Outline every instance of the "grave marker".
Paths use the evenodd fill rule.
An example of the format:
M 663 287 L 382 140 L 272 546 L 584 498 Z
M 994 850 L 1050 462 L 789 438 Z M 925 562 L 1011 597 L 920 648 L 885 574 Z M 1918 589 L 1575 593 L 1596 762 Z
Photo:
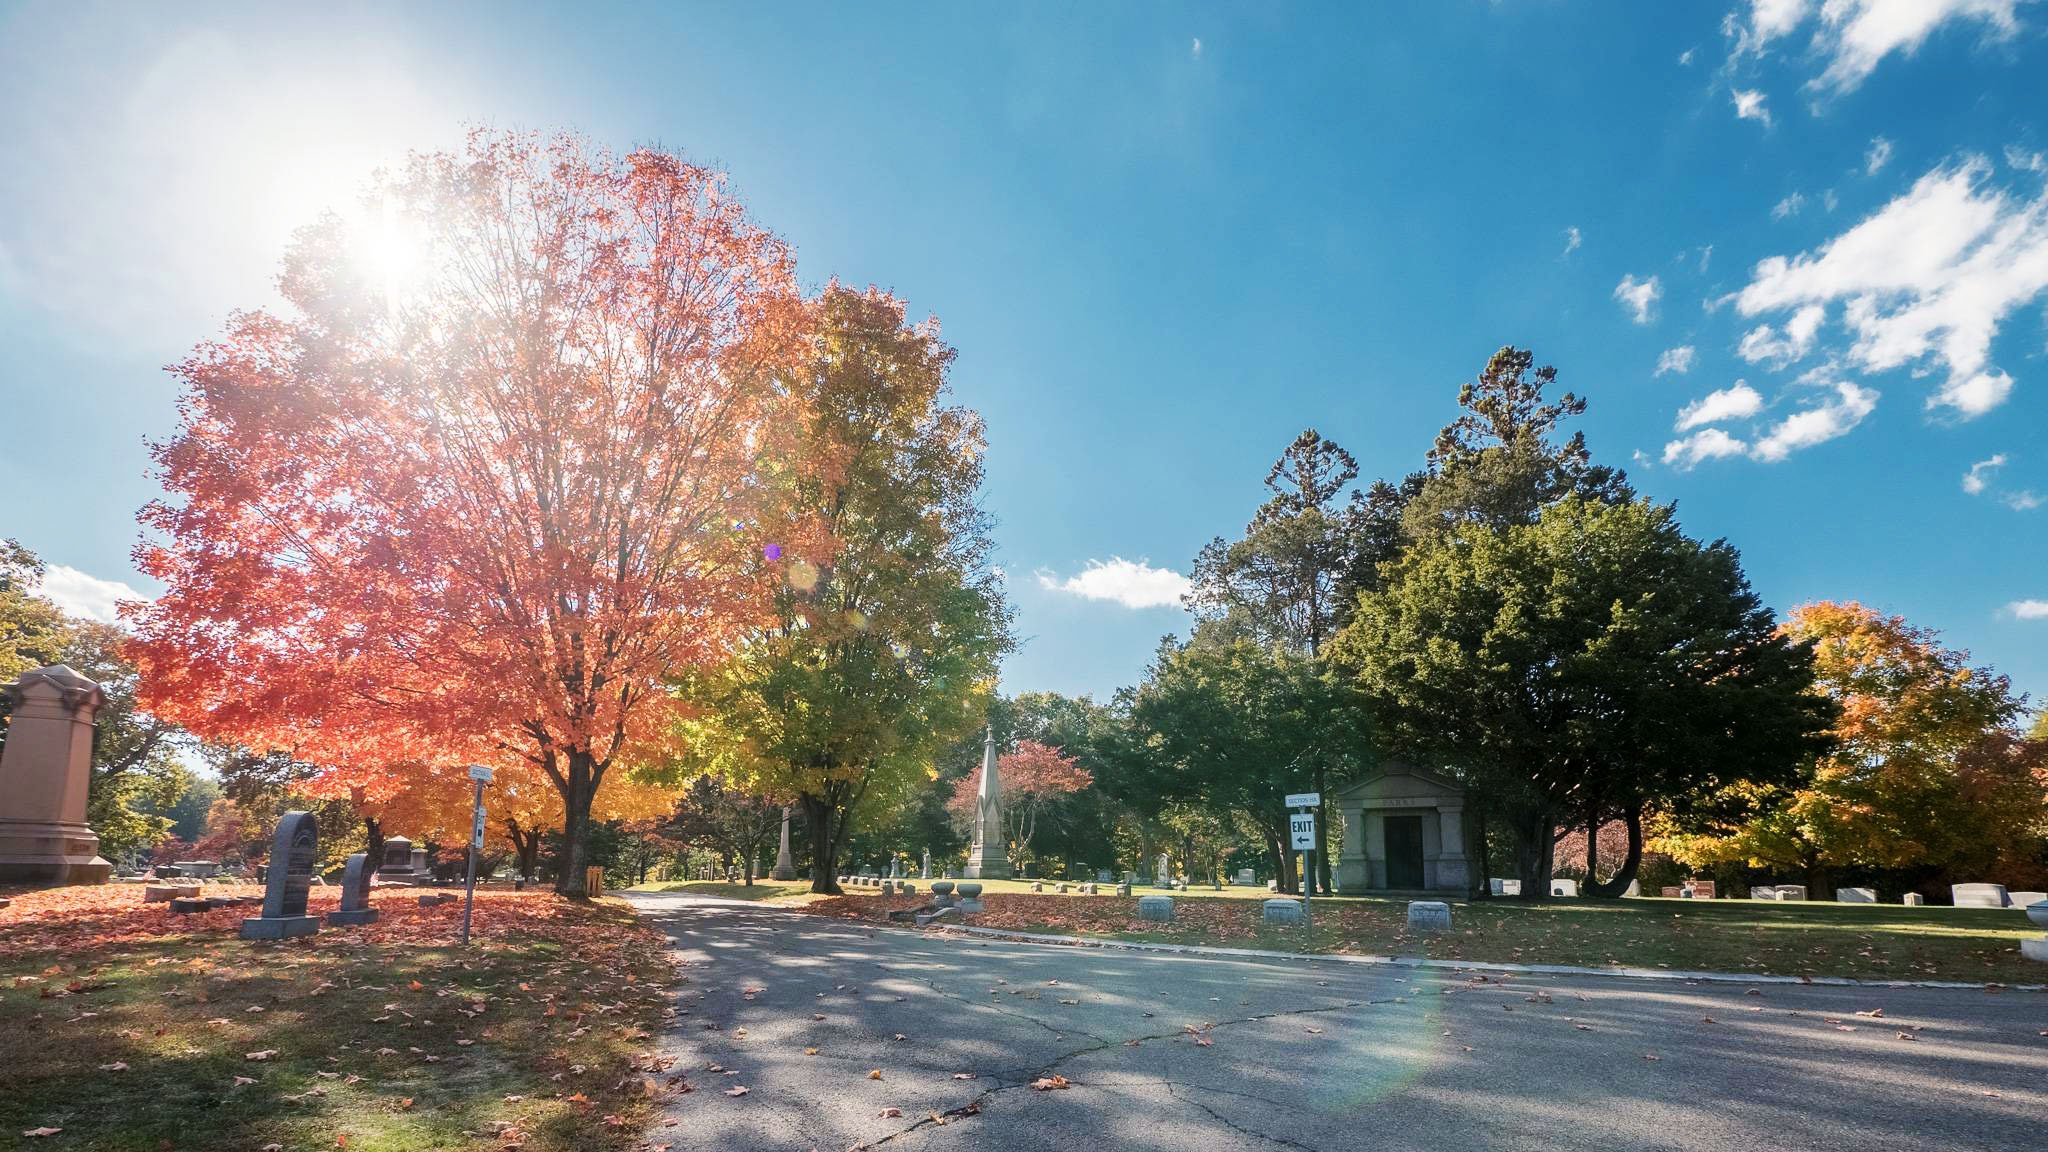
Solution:
M 281 817 L 275 835 L 268 868 L 262 916 L 243 919 L 239 936 L 245 940 L 282 939 L 317 933 L 319 920 L 306 914 L 307 900 L 317 848 L 317 825 L 311 813 L 290 810 Z
M 347 858 L 343 877 L 340 909 L 326 915 L 329 926 L 358 925 L 373 923 L 379 919 L 378 910 L 369 907 L 367 902 L 369 891 L 376 869 L 369 865 L 367 853 L 354 853 Z

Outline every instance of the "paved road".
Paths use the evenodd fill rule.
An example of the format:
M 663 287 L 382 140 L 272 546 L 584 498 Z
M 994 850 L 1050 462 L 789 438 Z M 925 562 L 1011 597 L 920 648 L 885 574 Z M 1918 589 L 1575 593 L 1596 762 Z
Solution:
M 1603 978 L 1490 978 L 1324 962 L 1227 960 L 929 936 L 686 896 L 629 895 L 673 940 L 688 975 L 664 1049 L 695 1088 L 672 1103 L 653 1140 L 681 1150 L 825 1149 L 1186 1150 L 1655 1149 L 1694 1150 L 2048 1149 L 2048 994 L 1769 986 L 1759 988 Z M 1072 1087 L 1040 1091 L 1031 1083 L 1056 1075 Z

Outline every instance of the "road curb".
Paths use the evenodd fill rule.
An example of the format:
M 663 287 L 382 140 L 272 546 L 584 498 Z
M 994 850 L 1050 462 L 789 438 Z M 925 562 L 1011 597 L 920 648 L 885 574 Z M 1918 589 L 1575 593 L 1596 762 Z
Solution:
M 1525 964 L 1333 953 L 1305 953 L 1195 945 L 1182 945 L 1029 932 L 960 925 L 931 930 L 943 934 L 957 933 L 1019 942 L 1243 959 L 1327 962 L 1398 968 L 1556 976 L 1583 976 L 1656 980 L 1669 982 L 1874 988 L 1898 988 L 1987 991 L 2048 992 L 2048 984 L 2008 984 L 1984 982 L 1875 980 L 1840 977 L 1809 977 L 1617 967 L 1601 968 L 1561 965 Z

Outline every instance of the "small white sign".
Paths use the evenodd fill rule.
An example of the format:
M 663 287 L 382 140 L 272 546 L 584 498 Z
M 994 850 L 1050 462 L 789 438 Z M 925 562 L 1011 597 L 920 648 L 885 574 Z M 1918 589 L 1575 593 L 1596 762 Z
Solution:
M 494 773 L 492 768 L 482 765 L 473 765 L 468 768 L 468 777 L 472 780 L 488 784 L 493 781 Z
M 1311 813 L 1303 813 L 1290 816 L 1291 840 L 1292 849 L 1300 850 L 1313 850 L 1315 846 L 1315 816 Z
M 1319 806 L 1321 801 L 1320 793 L 1315 792 L 1295 794 L 1288 794 L 1285 799 L 1285 806 L 1289 808 L 1314 808 Z
M 472 848 L 479 852 L 483 850 L 485 826 L 485 810 L 479 806 L 474 810 L 471 844 Z

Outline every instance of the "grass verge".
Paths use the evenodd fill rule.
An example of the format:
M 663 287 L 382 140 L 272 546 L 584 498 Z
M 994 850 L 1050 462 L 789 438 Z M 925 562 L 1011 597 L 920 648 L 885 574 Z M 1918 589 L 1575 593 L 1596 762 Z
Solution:
M 2036 931 L 2020 910 L 1646 899 L 1612 901 L 1482 902 L 1454 905 L 1452 932 L 1416 934 L 1406 927 L 1406 901 L 1350 897 L 1316 902 L 1314 930 L 1264 924 L 1260 904 L 1238 900 L 1177 900 L 1175 922 L 1162 925 L 1137 919 L 1135 898 L 990 892 L 973 924 L 984 927 L 1172 943 L 1495 962 L 1665 968 L 1797 976 L 1844 976 L 1868 979 L 1981 981 L 2011 984 L 2048 982 L 2048 967 L 2020 956 L 2018 941 Z M 888 909 L 917 906 L 926 896 L 846 895 L 809 904 L 807 911 L 866 920 L 885 920 Z

